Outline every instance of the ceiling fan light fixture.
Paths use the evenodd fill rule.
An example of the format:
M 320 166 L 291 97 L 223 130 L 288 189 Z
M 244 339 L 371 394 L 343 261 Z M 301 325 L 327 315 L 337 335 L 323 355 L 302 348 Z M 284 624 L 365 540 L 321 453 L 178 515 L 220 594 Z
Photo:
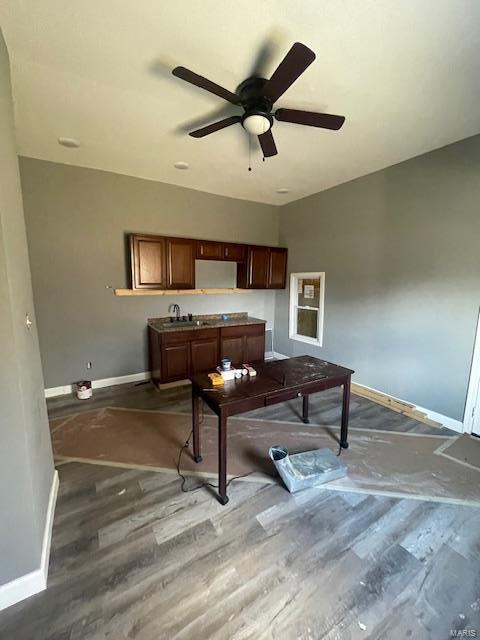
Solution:
M 266 115 L 258 114 L 249 114 L 251 115 L 246 115 L 242 121 L 242 124 L 245 130 L 252 135 L 256 135 L 257 136 L 266 133 L 271 127 L 271 122 Z

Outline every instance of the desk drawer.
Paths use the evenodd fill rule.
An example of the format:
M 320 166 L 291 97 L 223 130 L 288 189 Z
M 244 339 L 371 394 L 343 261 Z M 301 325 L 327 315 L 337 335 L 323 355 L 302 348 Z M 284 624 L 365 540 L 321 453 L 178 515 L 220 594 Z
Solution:
M 301 398 L 305 395 L 309 395 L 297 390 L 280 390 L 276 392 L 273 392 L 265 397 L 265 406 L 267 406 L 286 401 L 298 398 Z

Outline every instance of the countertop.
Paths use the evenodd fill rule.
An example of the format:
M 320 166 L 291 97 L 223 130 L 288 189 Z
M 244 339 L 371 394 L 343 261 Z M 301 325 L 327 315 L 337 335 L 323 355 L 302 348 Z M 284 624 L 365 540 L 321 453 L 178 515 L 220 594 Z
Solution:
M 199 325 L 184 324 L 183 322 L 170 322 L 170 317 L 152 318 L 148 319 L 148 325 L 160 333 L 179 331 L 198 330 L 213 328 L 260 324 L 265 324 L 266 320 L 259 319 L 248 315 L 247 313 L 230 313 L 226 314 L 194 315 L 192 320 L 203 323 Z M 223 320 L 223 315 L 228 315 L 228 320 Z

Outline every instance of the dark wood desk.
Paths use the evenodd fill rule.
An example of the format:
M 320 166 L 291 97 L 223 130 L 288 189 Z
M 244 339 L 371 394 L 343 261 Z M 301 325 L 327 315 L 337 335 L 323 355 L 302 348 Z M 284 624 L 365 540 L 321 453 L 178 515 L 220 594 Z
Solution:
M 252 378 L 228 381 L 222 386 L 213 388 L 206 373 L 190 377 L 192 384 L 193 443 L 194 460 L 198 463 L 202 461 L 200 441 L 199 412 L 201 398 L 211 408 L 218 417 L 218 448 L 219 500 L 223 505 L 228 502 L 226 489 L 227 481 L 227 417 L 297 398 L 303 398 L 303 409 L 302 418 L 304 423 L 308 423 L 308 399 L 310 394 L 338 386 L 343 386 L 343 400 L 340 443 L 341 448 L 348 448 L 348 428 L 350 385 L 352 370 L 309 356 L 302 356 L 283 360 L 275 361 L 256 365 L 257 375 Z

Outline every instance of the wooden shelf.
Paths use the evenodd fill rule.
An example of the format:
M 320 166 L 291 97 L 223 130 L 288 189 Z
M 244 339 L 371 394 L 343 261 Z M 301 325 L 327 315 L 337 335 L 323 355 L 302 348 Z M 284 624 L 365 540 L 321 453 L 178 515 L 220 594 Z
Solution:
M 189 289 L 171 290 L 149 289 L 115 289 L 114 292 L 115 296 L 147 296 L 170 295 L 220 295 L 239 293 L 250 293 L 252 289 L 230 288 L 204 288 L 200 289 Z

